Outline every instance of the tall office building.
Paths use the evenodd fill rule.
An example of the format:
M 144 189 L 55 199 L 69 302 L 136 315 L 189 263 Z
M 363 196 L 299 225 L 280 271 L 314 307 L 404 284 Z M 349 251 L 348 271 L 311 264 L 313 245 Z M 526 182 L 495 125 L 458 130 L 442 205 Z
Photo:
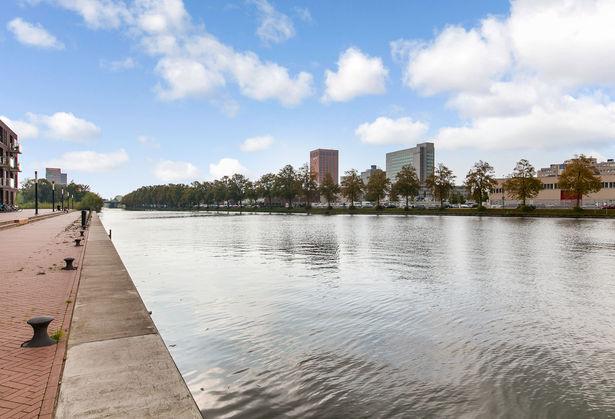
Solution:
M 435 157 L 434 143 L 429 142 L 419 144 L 415 147 L 396 151 L 386 154 L 386 172 L 387 178 L 394 183 L 397 174 L 404 166 L 409 165 L 415 169 L 420 182 L 424 185 L 428 177 L 433 174 Z
M 0 204 L 11 205 L 15 205 L 16 201 L 16 195 L 19 187 L 18 174 L 20 172 L 19 157 L 21 153 L 17 134 L 10 128 L 0 120 Z
M 60 168 L 46 168 L 46 174 L 45 179 L 50 182 L 54 181 L 56 185 L 67 185 L 67 175 L 66 173 L 62 173 Z
M 323 182 L 327 173 L 330 174 L 336 184 L 340 181 L 338 179 L 339 175 L 338 170 L 339 154 L 338 150 L 326 149 L 318 149 L 310 152 L 310 171 L 316 175 L 316 179 L 319 185 Z

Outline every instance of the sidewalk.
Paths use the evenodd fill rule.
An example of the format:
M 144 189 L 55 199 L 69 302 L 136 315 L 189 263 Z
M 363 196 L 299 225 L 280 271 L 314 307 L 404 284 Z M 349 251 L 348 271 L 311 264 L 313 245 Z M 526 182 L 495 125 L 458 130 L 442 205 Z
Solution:
M 75 265 L 80 267 L 85 247 L 75 247 L 73 239 L 79 236 L 78 229 L 79 212 L 73 212 L 22 226 L 0 231 L 0 241 L 2 248 L 2 262 L 0 266 L 0 306 L 2 310 L 0 325 L 3 335 L 0 341 L 0 418 L 42 417 L 51 418 L 58 389 L 64 355 L 66 351 L 66 332 L 70 323 L 80 269 L 69 271 L 61 270 L 64 257 L 75 257 Z M 21 348 L 21 344 L 32 337 L 32 329 L 25 321 L 38 315 L 50 315 L 56 319 L 49 326 L 49 334 L 59 329 L 64 330 L 65 335 L 57 345 L 40 348 Z
M 36 214 L 34 209 L 24 209 L 24 210 L 12 212 L 0 212 L 0 222 L 27 218 L 32 217 Z M 44 215 L 52 213 L 52 209 L 39 209 L 39 215 Z

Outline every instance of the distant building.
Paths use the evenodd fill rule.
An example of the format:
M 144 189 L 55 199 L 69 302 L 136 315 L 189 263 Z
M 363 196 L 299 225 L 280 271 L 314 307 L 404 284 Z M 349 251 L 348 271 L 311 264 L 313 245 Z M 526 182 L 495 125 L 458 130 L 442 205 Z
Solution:
M 386 174 L 388 179 L 392 182 L 394 182 L 397 174 L 404 166 L 409 165 L 415 169 L 420 182 L 424 185 L 428 177 L 433 174 L 435 157 L 434 144 L 430 142 L 426 142 L 417 145 L 416 147 L 391 152 L 386 154 Z
M 564 163 L 552 164 L 549 167 L 538 170 L 536 176 L 542 183 L 542 189 L 536 197 L 528 200 L 527 204 L 539 207 L 571 207 L 575 205 L 575 196 L 569 192 L 559 188 L 559 177 L 565 168 L 569 161 L 565 161 Z M 599 206 L 605 204 L 610 205 L 615 204 L 615 159 L 609 159 L 603 162 L 599 162 L 594 157 L 591 160 L 598 172 L 602 182 L 602 188 L 599 192 L 593 193 L 583 197 L 582 201 L 584 206 Z M 497 185 L 491 192 L 489 199 L 489 204 L 494 205 L 508 207 L 514 207 L 519 206 L 520 202 L 511 198 L 503 189 L 503 184 L 506 179 L 497 179 Z
M 360 175 L 362 180 L 365 185 L 367 185 L 370 176 L 377 170 L 379 170 L 379 168 L 375 165 L 370 165 L 372 166 L 368 169 L 362 172 L 361 173 Z
M 17 134 L 10 128 L 0 120 L 0 204 L 11 205 L 15 205 L 16 201 L 16 196 L 19 186 L 18 175 L 20 171 L 19 156 L 21 153 Z
M 339 181 L 339 175 L 338 171 L 339 165 L 339 154 L 338 150 L 326 149 L 318 149 L 310 152 L 310 171 L 316 175 L 316 179 L 319 186 L 324 180 L 327 173 L 329 173 L 337 185 Z
M 67 175 L 66 173 L 62 173 L 60 168 L 46 168 L 46 175 L 45 177 L 47 181 L 51 182 L 55 182 L 56 185 L 67 185 Z

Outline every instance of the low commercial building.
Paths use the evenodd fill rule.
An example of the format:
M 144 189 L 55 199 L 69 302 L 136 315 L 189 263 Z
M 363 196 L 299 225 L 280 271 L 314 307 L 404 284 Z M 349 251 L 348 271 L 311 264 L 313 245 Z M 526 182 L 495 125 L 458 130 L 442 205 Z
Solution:
M 17 135 L 10 127 L 0 120 L 0 204 L 9 205 L 15 205 L 16 201 L 16 196 L 19 185 L 19 174 L 20 170 L 19 159 L 19 155 L 21 151 Z
M 543 168 L 537 171 L 537 177 L 542 183 L 542 188 L 537 196 L 527 201 L 527 205 L 533 205 L 537 207 L 573 207 L 576 203 L 576 197 L 568 191 L 559 188 L 559 176 L 565 168 L 567 161 L 560 164 L 553 164 L 546 168 Z M 615 160 L 609 159 L 604 162 L 599 162 L 595 159 L 592 159 L 594 166 L 597 170 L 602 182 L 602 188 L 599 192 L 593 193 L 583 197 L 582 205 L 586 207 L 590 207 L 615 204 Z M 492 206 L 513 207 L 520 205 L 520 201 L 512 199 L 503 188 L 503 184 L 506 179 L 497 179 L 498 184 L 492 191 L 489 198 L 489 202 Z
M 375 165 L 371 165 L 371 167 L 360 173 L 361 178 L 364 184 L 367 185 L 369 178 L 376 170 L 381 170 Z

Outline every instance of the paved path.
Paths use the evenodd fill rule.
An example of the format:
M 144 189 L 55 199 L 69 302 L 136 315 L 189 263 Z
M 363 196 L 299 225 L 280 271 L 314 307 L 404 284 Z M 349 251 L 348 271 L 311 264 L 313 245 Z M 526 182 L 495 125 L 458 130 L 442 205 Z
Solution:
M 21 348 L 21 344 L 32 337 L 32 328 L 25 323 L 29 318 L 39 315 L 52 315 L 55 319 L 49 326 L 50 333 L 59 329 L 67 331 L 72 311 L 79 271 L 65 271 L 60 269 L 65 257 L 74 257 L 76 266 L 80 266 L 84 247 L 75 247 L 72 240 L 79 235 L 77 221 L 80 215 L 77 211 L 29 224 L 0 231 L 0 243 L 2 255 L 0 263 L 0 328 L 2 335 L 0 342 L 0 418 L 37 417 L 50 418 L 53 412 L 66 346 L 66 338 L 61 339 L 59 344 L 41 348 Z
M 25 209 L 21 211 L 9 212 L 0 212 L 0 222 L 14 220 L 23 219 L 35 216 L 35 209 Z M 52 211 L 51 209 L 39 209 L 39 215 L 50 214 Z
M 56 414 L 56 418 L 159 418 L 200 418 L 201 414 L 185 383 L 159 334 L 126 269 L 97 216 L 93 214 L 69 339 L 69 343 Z

